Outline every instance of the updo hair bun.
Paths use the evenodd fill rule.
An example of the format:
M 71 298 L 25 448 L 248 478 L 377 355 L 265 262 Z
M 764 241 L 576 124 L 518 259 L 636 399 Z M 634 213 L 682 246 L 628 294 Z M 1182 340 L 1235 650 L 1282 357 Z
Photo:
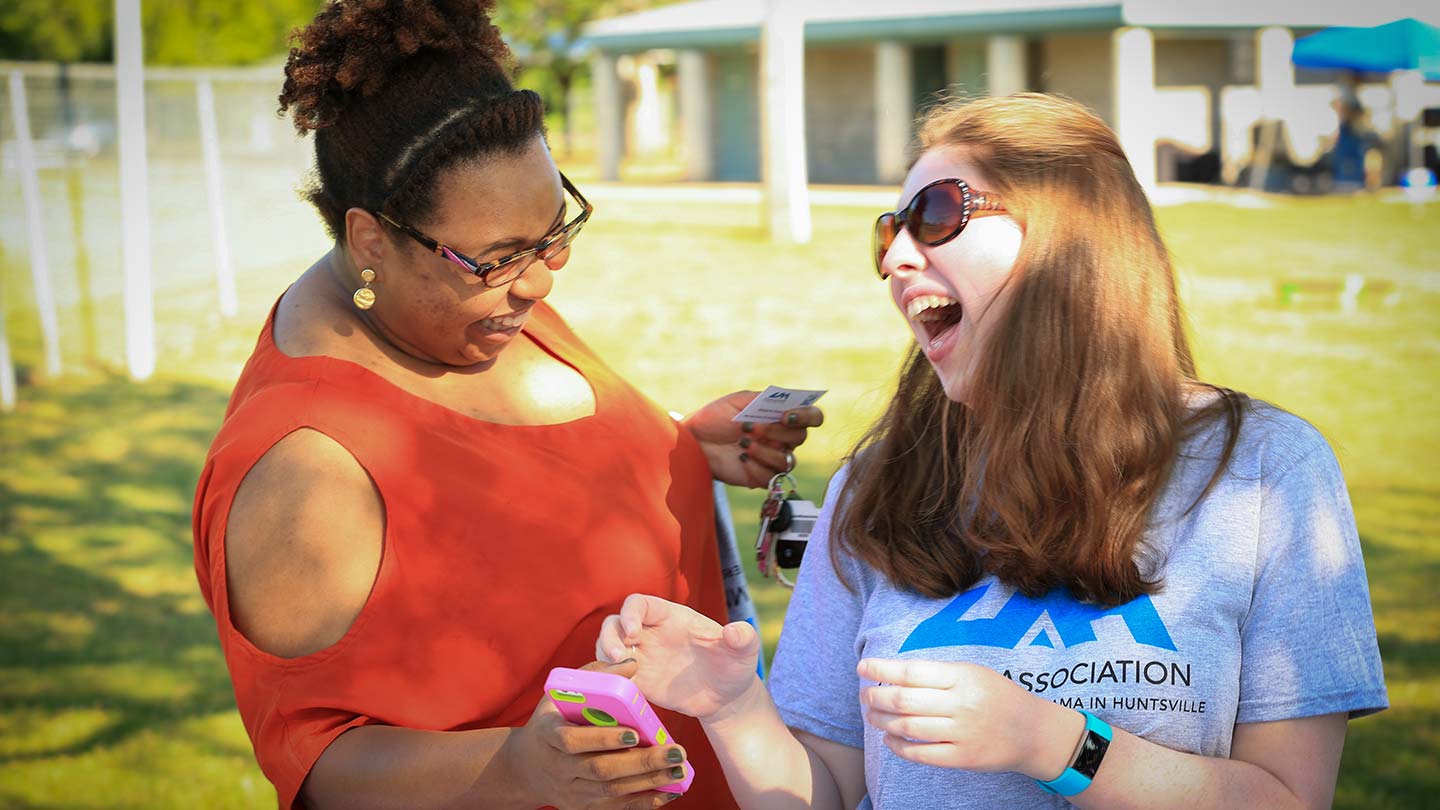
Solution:
M 481 59 L 504 71 L 512 56 L 498 29 L 489 21 L 495 0 L 329 0 L 310 25 L 291 33 L 292 47 L 284 70 L 286 78 L 279 100 L 279 113 L 291 112 L 295 127 L 301 133 L 333 126 L 345 110 L 359 98 L 375 96 L 410 61 L 421 55 L 467 61 Z
M 418 227 L 433 215 L 437 180 L 459 162 L 518 152 L 544 135 L 544 108 L 534 91 L 514 89 L 510 53 L 489 16 L 494 0 L 329 0 L 311 24 L 295 34 L 280 102 L 281 113 L 289 109 L 301 134 L 314 131 L 315 172 L 302 194 L 315 205 L 332 237 L 344 236 L 346 211 L 353 208 L 380 212 Z

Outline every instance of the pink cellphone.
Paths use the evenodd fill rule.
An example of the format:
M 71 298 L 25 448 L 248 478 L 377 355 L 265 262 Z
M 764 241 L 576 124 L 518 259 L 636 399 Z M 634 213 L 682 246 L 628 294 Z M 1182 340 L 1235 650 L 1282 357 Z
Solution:
M 555 667 L 550 673 L 545 685 L 546 693 L 559 711 L 571 724 L 604 727 L 620 727 L 633 729 L 640 738 L 639 747 L 664 745 L 675 742 L 641 692 L 629 678 L 610 673 Z M 688 761 L 682 764 L 686 775 L 682 781 L 655 788 L 659 792 L 684 793 L 694 780 L 694 771 Z

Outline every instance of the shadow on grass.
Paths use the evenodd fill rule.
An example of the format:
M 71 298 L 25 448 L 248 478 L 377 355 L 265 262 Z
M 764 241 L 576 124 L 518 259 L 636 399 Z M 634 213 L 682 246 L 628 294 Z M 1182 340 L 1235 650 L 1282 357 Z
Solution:
M 121 744 L 138 733 L 233 709 L 233 695 L 210 617 L 198 595 L 192 569 L 189 507 L 205 452 L 223 414 L 229 392 L 214 387 L 165 381 L 137 384 L 114 378 L 56 384 L 26 391 L 20 408 L 0 421 L 0 454 L 7 460 L 0 474 L 0 673 L 0 718 L 6 718 L 7 738 L 0 750 L 0 767 L 36 760 L 84 755 Z M 71 712 L 98 712 L 102 720 L 80 729 L 57 729 L 55 719 Z M 7 796 L 6 806 L 33 807 L 17 796 Z M 237 751 L 201 743 L 230 756 Z
M 1409 808 L 1431 806 L 1440 788 L 1440 773 L 1434 766 L 1440 759 L 1440 595 L 1434 583 L 1440 582 L 1440 551 L 1433 528 L 1440 493 L 1415 487 L 1393 486 L 1374 492 L 1356 492 L 1357 511 L 1361 511 L 1362 543 L 1391 708 L 1377 715 L 1350 723 L 1334 806 L 1338 808 Z

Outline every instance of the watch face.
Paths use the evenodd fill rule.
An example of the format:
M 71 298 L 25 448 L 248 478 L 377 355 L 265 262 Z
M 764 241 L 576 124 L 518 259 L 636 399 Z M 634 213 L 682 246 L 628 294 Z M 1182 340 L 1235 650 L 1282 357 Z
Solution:
M 1093 779 L 1108 748 L 1110 741 L 1093 730 L 1087 728 L 1085 737 L 1080 750 L 1072 767 L 1076 771 L 1088 778 Z

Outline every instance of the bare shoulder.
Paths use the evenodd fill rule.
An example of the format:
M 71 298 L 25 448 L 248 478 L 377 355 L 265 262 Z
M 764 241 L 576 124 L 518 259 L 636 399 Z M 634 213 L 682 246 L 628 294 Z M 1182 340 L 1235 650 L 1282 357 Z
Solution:
M 343 636 L 366 602 L 379 569 L 384 533 L 384 511 L 380 494 L 364 469 L 346 449 L 319 431 L 299 429 L 275 444 L 252 468 L 241 483 L 228 516 L 224 551 L 232 622 L 257 647 L 280 657 L 297 657 L 328 647 Z
M 373 343 L 367 340 L 352 312 L 335 300 L 332 287 L 335 283 L 327 274 L 323 261 L 306 271 L 282 297 L 274 315 L 273 335 L 276 346 L 287 356 L 298 357 L 322 355 L 351 359 L 364 358 L 373 352 Z

